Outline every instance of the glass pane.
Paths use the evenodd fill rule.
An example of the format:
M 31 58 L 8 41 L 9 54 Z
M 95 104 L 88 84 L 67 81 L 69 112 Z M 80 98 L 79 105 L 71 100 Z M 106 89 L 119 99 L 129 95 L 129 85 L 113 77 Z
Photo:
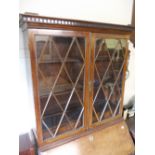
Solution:
M 94 75 L 94 79 L 93 86 L 94 84 L 93 103 L 93 111 L 92 115 L 93 115 L 92 123 L 94 123 L 102 121 L 106 119 L 114 117 L 119 114 L 119 110 L 121 98 L 122 88 L 122 82 L 123 72 L 124 60 L 126 44 L 126 40 L 124 39 L 108 39 L 98 38 L 96 39 L 95 48 L 95 56 Z
M 37 71 L 38 69 L 39 91 L 40 101 L 41 115 L 41 119 L 43 135 L 43 139 L 53 138 L 57 136 L 65 133 L 71 131 L 76 130 L 83 127 L 83 120 L 84 114 L 83 116 L 84 109 L 83 102 L 84 86 L 83 88 L 84 82 L 85 54 L 85 38 L 81 37 L 62 37 L 42 35 L 35 35 L 36 46 L 37 64 L 38 64 Z

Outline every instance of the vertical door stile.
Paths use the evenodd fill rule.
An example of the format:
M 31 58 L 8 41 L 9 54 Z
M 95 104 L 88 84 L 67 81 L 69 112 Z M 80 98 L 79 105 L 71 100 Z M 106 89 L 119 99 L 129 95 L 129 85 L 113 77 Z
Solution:
M 89 56 L 90 46 L 89 33 L 86 33 L 86 37 L 85 41 L 86 39 L 85 48 L 85 59 L 84 57 L 85 61 L 85 80 L 83 88 L 84 86 L 84 94 L 85 92 L 84 99 L 84 127 L 86 131 L 88 129 L 88 125 L 89 115 L 88 117 L 89 111 L 88 112 L 89 108 L 89 90 L 88 92 L 89 88 L 89 84 L 88 86 L 89 80 L 89 62 L 90 64 Z
M 124 96 L 125 87 L 126 73 L 128 61 L 129 54 L 128 45 L 127 39 L 126 38 L 126 43 L 125 56 L 124 58 L 125 60 L 123 71 L 122 85 L 122 92 L 121 97 L 120 110 L 120 114 L 122 117 L 123 112 L 123 108 Z
M 36 51 L 35 44 L 35 37 L 33 32 L 32 31 L 28 31 L 29 43 L 28 42 L 29 46 L 30 52 L 31 70 L 32 74 L 33 87 L 34 99 L 35 103 L 35 107 L 36 123 L 36 129 L 38 140 L 38 145 L 40 145 L 43 141 L 43 139 L 42 136 L 43 138 L 41 126 L 40 114 L 41 116 L 40 107 L 38 93 L 38 85 L 37 70 L 36 52 L 34 51 Z
M 90 57 L 90 61 L 89 74 L 90 75 L 89 82 L 89 128 L 92 124 L 92 118 L 93 106 L 92 108 L 93 104 L 92 106 L 93 102 L 93 87 L 94 73 L 94 53 L 95 39 L 95 35 L 92 33 L 90 33 L 90 44 L 91 42 L 90 47 L 90 54 L 89 52 Z

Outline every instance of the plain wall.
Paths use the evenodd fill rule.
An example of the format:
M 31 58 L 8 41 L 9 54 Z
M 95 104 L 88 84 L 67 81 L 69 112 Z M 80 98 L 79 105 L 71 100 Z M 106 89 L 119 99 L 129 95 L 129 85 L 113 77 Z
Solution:
M 31 70 L 30 61 L 30 57 L 29 52 L 27 48 L 24 43 L 26 41 L 24 37 L 23 33 L 21 29 L 19 29 L 19 61 L 20 67 L 19 65 L 20 71 L 20 82 L 19 80 L 20 86 L 20 90 L 21 92 L 19 96 L 21 102 L 20 102 L 18 106 L 20 114 L 19 123 L 19 134 L 21 134 L 31 131 L 29 130 L 35 127 L 35 119 L 34 104 L 32 86 Z
M 84 20 L 97 21 L 111 23 L 122 24 L 126 25 L 131 23 L 132 10 L 132 6 L 133 0 L 80 0 L 76 1 L 72 0 L 20 0 L 20 8 L 19 8 L 21 13 L 28 12 L 33 12 L 41 14 L 39 15 L 44 15 L 54 17 L 58 17 L 74 19 L 80 19 Z
M 20 13 L 29 12 L 34 12 L 40 15 L 63 18 L 78 19 L 82 20 L 95 21 L 109 23 L 121 24 L 126 25 L 131 24 L 132 10 L 132 6 L 133 0 L 96 0 L 90 1 L 92 0 L 80 0 L 76 1 L 70 0 L 20 0 L 20 4 L 19 7 Z M 32 83 L 30 75 L 29 77 L 30 71 L 30 66 L 25 63 L 29 61 L 29 56 L 25 54 L 25 50 L 23 36 L 21 29 L 19 31 L 20 42 L 19 43 L 20 60 L 20 73 L 21 71 L 20 81 L 21 85 L 20 85 L 22 92 L 22 96 L 20 96 L 21 100 L 19 107 L 21 113 L 20 118 L 20 122 L 19 134 L 25 133 L 30 131 L 35 125 L 35 120 L 33 107 L 34 107 L 32 91 Z M 126 86 L 126 92 L 125 103 L 127 103 L 134 89 L 134 73 L 131 69 L 131 73 Z M 134 67 L 132 64 L 130 67 L 132 70 Z

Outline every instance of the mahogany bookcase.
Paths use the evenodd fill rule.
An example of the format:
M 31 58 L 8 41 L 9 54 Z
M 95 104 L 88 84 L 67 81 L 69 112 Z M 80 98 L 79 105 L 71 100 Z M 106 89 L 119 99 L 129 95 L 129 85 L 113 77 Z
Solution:
M 56 146 L 77 138 L 118 122 L 122 120 L 123 102 L 125 79 L 128 57 L 128 41 L 133 30 L 132 26 L 127 26 L 101 23 L 75 20 L 62 19 L 26 14 L 20 14 L 20 27 L 22 28 L 25 40 L 26 53 L 30 56 L 31 75 L 32 79 L 36 119 L 36 127 L 35 131 L 37 140 L 39 147 L 43 149 Z

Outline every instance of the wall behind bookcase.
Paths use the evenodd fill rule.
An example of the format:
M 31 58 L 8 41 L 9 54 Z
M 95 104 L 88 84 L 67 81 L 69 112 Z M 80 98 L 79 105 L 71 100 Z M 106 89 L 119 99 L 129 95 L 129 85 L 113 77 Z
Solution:
M 20 0 L 19 3 L 19 12 L 21 13 L 28 12 L 32 12 L 37 13 L 40 15 L 55 17 L 63 18 L 76 19 L 103 22 L 108 23 L 121 24 L 126 25 L 131 24 L 133 0 L 80 0 L 76 1 L 70 0 L 34 0 Z M 32 85 L 31 87 L 32 82 L 30 76 L 29 77 L 30 70 L 30 66 L 25 62 L 29 61 L 29 56 L 24 54 L 24 50 L 26 50 L 23 44 L 23 35 L 21 29 L 19 29 L 19 37 L 20 43 L 19 41 L 20 60 L 19 58 L 20 63 L 20 67 L 21 77 L 20 75 L 21 91 L 23 92 L 21 97 L 22 101 L 19 106 L 21 114 L 20 117 L 20 125 L 19 134 L 26 133 L 24 132 L 29 132 L 35 125 L 35 119 L 33 106 Z M 127 89 L 130 93 L 131 94 L 127 93 L 125 100 L 126 104 L 131 95 L 133 95 L 134 91 L 134 80 L 134 75 L 131 69 L 131 75 L 128 80 L 128 84 L 126 86 L 126 91 Z M 132 68 L 134 67 L 129 67 Z

